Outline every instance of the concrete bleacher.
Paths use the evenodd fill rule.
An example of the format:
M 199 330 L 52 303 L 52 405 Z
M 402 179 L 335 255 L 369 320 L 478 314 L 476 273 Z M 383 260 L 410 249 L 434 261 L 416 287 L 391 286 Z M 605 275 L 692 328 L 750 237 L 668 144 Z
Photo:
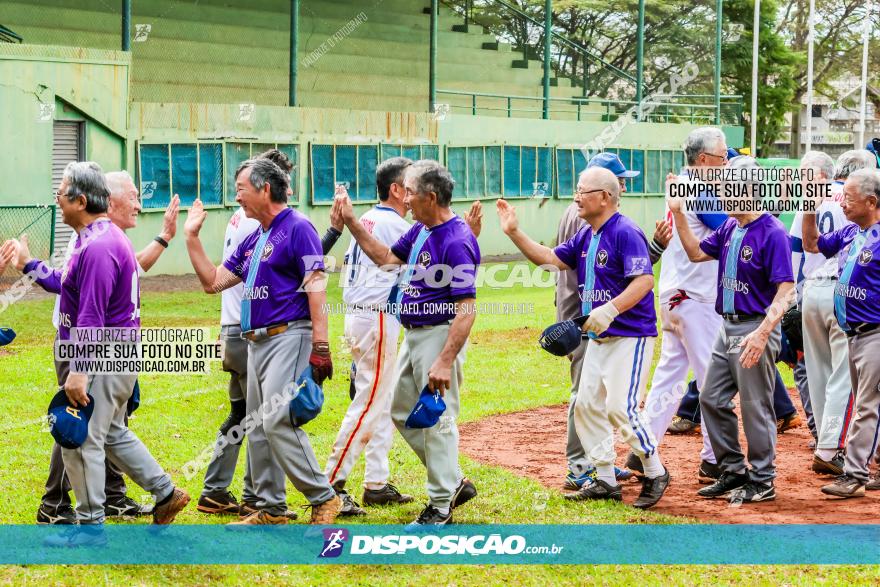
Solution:
M 140 0 L 133 2 L 132 26 L 147 24 L 152 28 L 145 40 L 132 42 L 131 99 L 140 102 L 247 103 L 287 105 L 288 91 L 289 0 L 254 0 L 238 6 L 225 0 Z M 376 5 L 356 0 L 303 0 L 300 4 L 298 90 L 298 105 L 359 110 L 422 111 L 428 110 L 429 22 L 425 0 L 384 0 Z M 531 59 L 513 66 L 524 57 L 476 25 L 464 26 L 461 17 L 441 5 L 438 42 L 438 89 L 540 98 L 542 94 L 542 62 Z M 13 0 L 2 2 L 0 21 L 32 43 L 115 49 L 120 48 L 120 3 L 101 0 L 41 0 L 40 4 Z M 551 96 L 563 99 L 580 94 L 567 78 L 552 79 Z M 480 98 L 480 113 L 506 116 L 506 100 Z M 456 112 L 470 107 L 471 97 L 439 94 L 438 102 L 452 104 Z M 518 101 L 512 107 L 532 109 L 539 118 L 541 101 Z M 350 34 L 334 39 L 334 34 L 358 17 Z M 562 101 L 554 103 L 553 110 L 576 109 Z

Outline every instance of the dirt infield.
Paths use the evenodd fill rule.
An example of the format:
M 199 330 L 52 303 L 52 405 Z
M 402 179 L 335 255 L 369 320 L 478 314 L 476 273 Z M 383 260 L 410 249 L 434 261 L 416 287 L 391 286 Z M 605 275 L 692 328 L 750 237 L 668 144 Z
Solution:
M 695 477 L 700 461 L 701 438 L 699 434 L 665 435 L 659 451 L 671 475 L 671 483 L 663 499 L 652 511 L 691 517 L 719 523 L 780 523 L 797 524 L 822 523 L 880 523 L 880 491 L 871 491 L 863 498 L 843 500 L 826 497 L 819 489 L 833 477 L 818 476 L 810 470 L 812 453 L 808 446 L 811 437 L 805 423 L 800 427 L 786 432 L 778 437 L 777 452 L 777 497 L 775 501 L 732 507 L 723 500 L 704 500 L 695 495 L 701 486 Z M 505 467 L 517 474 L 535 479 L 547 487 L 559 490 L 566 471 L 565 449 L 567 405 L 555 405 L 532 410 L 495 416 L 461 426 L 461 452 L 481 463 Z M 641 486 L 635 481 L 624 483 L 624 502 L 633 503 Z M 628 453 L 629 447 L 619 443 L 617 447 L 619 467 Z M 741 434 L 741 441 L 745 448 L 745 439 Z

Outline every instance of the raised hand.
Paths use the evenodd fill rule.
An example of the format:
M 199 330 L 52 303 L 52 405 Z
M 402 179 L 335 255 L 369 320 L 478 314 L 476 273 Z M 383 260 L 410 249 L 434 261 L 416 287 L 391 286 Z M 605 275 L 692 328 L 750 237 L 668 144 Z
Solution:
M 177 221 L 179 216 L 180 196 L 175 193 L 166 209 L 163 218 L 163 227 L 160 237 L 167 241 L 171 241 L 176 234 L 177 228 Z
M 468 212 L 464 215 L 464 219 L 473 233 L 475 237 L 479 237 L 482 227 L 482 203 L 478 200 L 473 202 Z
M 200 231 L 207 216 L 207 212 L 204 208 L 202 201 L 198 198 L 197 198 L 188 212 L 184 227 L 184 234 L 187 236 L 198 237 Z
M 499 217 L 502 229 L 505 234 L 509 235 L 518 229 L 518 220 L 516 216 L 515 208 L 509 204 L 506 200 L 500 199 L 496 202 L 496 211 Z

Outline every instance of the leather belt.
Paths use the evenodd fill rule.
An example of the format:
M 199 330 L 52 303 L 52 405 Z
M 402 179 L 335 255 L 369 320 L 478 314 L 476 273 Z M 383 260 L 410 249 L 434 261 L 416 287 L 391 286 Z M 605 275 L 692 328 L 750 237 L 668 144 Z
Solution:
M 860 334 L 864 334 L 875 330 L 880 327 L 880 323 L 869 323 L 862 322 L 847 325 L 851 327 L 845 331 L 846 335 L 850 338 Z
M 735 314 L 723 313 L 722 315 L 723 319 L 733 323 L 749 322 L 751 321 L 762 320 L 765 318 L 765 314 Z
M 264 328 L 257 329 L 241 333 L 242 338 L 252 341 L 256 341 L 272 337 L 287 331 L 291 326 L 291 324 L 281 324 L 279 325 L 271 326 Z
M 411 325 L 403 324 L 404 328 L 407 330 L 419 329 L 424 328 L 432 328 L 438 326 L 444 326 L 452 324 L 452 320 L 447 320 L 436 324 L 424 325 Z

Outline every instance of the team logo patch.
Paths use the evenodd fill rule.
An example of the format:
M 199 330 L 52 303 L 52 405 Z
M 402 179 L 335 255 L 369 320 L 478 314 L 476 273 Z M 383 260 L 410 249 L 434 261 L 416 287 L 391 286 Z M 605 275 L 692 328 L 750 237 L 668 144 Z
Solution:
M 418 260 L 418 264 L 424 267 L 428 267 L 431 263 L 431 255 L 429 251 L 424 251 L 419 254 Z
M 324 544 L 318 558 L 334 558 L 338 557 L 342 554 L 345 541 L 349 538 L 349 531 L 346 529 L 330 529 L 322 529 L 324 540 Z
M 863 266 L 867 266 L 871 261 L 873 257 L 873 253 L 871 249 L 865 247 L 859 254 L 858 263 Z
M 261 261 L 266 261 L 270 257 L 274 250 L 274 245 L 271 243 L 266 243 L 262 252 Z
M 741 260 L 748 263 L 752 260 L 753 256 L 753 249 L 749 246 L 744 246 L 741 251 Z
M 605 267 L 608 261 L 608 254 L 606 250 L 599 250 L 597 254 L 596 261 L 598 267 Z

